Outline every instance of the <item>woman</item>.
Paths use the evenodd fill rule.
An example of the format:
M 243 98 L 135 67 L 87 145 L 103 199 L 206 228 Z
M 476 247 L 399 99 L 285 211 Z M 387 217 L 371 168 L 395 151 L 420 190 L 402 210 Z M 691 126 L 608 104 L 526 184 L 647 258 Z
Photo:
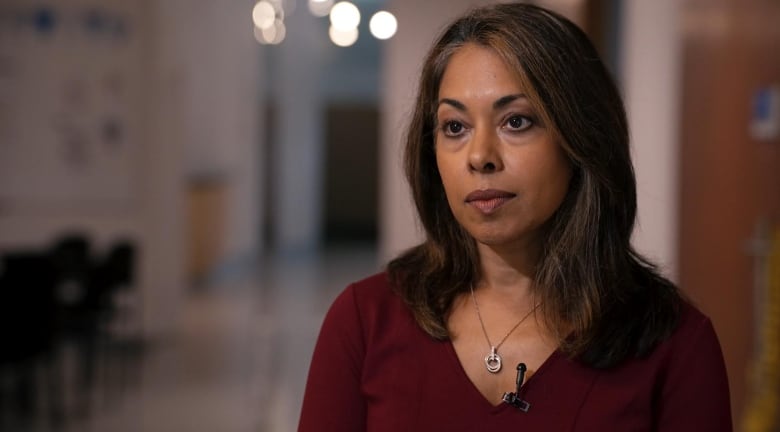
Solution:
M 548 431 L 731 431 L 728 387 L 721 351 L 710 321 L 697 310 L 629 244 L 636 211 L 635 181 L 630 156 L 626 117 L 618 91 L 586 36 L 574 24 L 551 12 L 527 4 L 506 4 L 476 9 L 453 23 L 436 42 L 425 60 L 415 109 L 407 137 L 405 167 L 419 215 L 427 236 L 425 242 L 394 259 L 386 272 L 352 284 L 337 298 L 325 319 L 312 361 L 299 431 L 439 431 L 517 430 Z

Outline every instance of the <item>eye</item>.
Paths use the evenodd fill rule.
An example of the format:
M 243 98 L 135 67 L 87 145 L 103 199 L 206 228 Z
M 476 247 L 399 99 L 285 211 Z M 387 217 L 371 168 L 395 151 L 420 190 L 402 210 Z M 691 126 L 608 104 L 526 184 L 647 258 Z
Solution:
M 528 117 L 520 115 L 514 115 L 507 120 L 506 125 L 507 128 L 514 131 L 522 131 L 527 129 L 531 127 L 534 123 L 532 119 Z
M 464 126 L 461 122 L 452 120 L 454 121 L 448 121 L 444 123 L 442 128 L 443 132 L 446 136 L 450 136 L 452 137 L 460 135 L 464 131 Z

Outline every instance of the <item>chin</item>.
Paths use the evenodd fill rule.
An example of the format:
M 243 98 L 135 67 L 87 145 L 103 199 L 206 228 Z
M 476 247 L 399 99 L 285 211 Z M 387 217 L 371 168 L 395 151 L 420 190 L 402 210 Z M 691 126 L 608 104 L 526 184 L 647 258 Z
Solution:
M 488 246 L 505 246 L 514 242 L 518 240 L 513 236 L 507 235 L 506 233 L 494 232 L 469 232 L 478 244 L 482 244 Z
M 513 230 L 487 229 L 487 227 L 479 227 L 480 229 L 466 229 L 478 244 L 493 248 L 502 248 L 500 249 L 513 248 L 525 244 L 527 245 L 536 243 L 538 231 L 534 230 L 517 229 Z

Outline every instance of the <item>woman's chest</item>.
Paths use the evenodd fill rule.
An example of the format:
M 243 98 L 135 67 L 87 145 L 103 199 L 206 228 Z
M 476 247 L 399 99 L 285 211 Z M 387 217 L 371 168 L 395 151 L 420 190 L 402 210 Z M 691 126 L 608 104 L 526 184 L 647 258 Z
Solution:
M 521 394 L 522 399 L 528 403 L 528 411 L 522 411 L 503 403 L 492 404 L 477 388 L 460 365 L 454 348 L 449 342 L 408 340 L 406 336 L 394 341 L 375 345 L 376 350 L 367 353 L 362 382 L 362 388 L 367 406 L 367 431 L 428 430 L 475 431 L 496 428 L 555 431 L 626 430 L 639 431 L 653 429 L 653 390 L 643 383 L 620 379 L 592 369 L 584 367 L 555 352 L 535 376 L 528 381 Z

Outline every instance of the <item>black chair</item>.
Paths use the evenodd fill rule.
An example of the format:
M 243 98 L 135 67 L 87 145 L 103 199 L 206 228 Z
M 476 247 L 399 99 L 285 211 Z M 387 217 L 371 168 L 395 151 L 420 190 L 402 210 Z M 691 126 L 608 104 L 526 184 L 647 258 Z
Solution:
M 55 280 L 55 273 L 46 254 L 30 251 L 8 252 L 2 257 L 4 273 L 0 277 L 0 333 L 0 337 L 7 349 L 3 349 L 0 359 L 11 362 L 24 361 L 51 348 L 54 338 L 55 298 L 54 294 Z
M 0 388 L 0 406 L 4 417 L 12 417 L 23 420 L 34 418 L 39 414 L 40 408 L 36 394 L 39 372 L 43 372 L 45 377 L 51 378 L 55 343 L 55 274 L 47 254 L 31 251 L 15 251 L 5 253 L 2 257 L 2 266 L 3 272 L 0 276 L 0 338 L 2 345 L 0 352 L 0 371 L 10 379 L 10 385 Z M 58 402 L 55 396 L 56 391 L 52 390 L 48 408 L 50 412 L 56 411 Z
M 95 294 L 92 281 L 93 277 L 93 268 L 90 250 L 90 242 L 85 235 L 73 234 L 59 238 L 48 252 L 55 275 L 55 297 L 57 304 L 57 319 L 61 337 L 81 337 L 94 333 L 96 326 L 96 316 L 98 308 L 98 301 Z
M 96 306 L 107 314 L 109 319 L 115 307 L 113 300 L 118 292 L 133 289 L 136 257 L 135 247 L 131 241 L 125 240 L 116 243 L 112 246 L 104 258 L 97 263 L 94 270 L 92 282 L 92 292 L 95 297 L 94 301 Z

